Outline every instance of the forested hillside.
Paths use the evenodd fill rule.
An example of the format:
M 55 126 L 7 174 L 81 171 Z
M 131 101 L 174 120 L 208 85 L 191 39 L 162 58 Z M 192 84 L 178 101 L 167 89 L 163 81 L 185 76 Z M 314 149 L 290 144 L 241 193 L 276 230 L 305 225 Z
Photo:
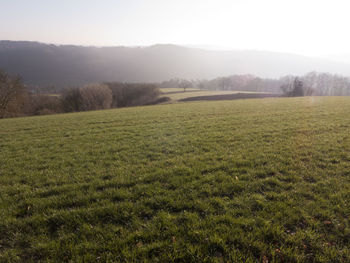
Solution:
M 159 82 L 174 78 L 193 79 L 213 79 L 218 77 L 239 74 L 250 74 L 265 78 L 278 78 L 285 75 L 301 75 L 312 71 L 336 73 L 350 76 L 350 65 L 343 63 L 339 63 L 296 55 L 262 51 L 213 51 L 170 45 L 156 45 L 148 47 L 90 47 L 66 45 L 53 45 L 31 42 L 0 41 L 0 69 L 10 74 L 17 74 L 22 77 L 25 84 L 37 86 L 54 86 L 58 87 L 103 82 Z

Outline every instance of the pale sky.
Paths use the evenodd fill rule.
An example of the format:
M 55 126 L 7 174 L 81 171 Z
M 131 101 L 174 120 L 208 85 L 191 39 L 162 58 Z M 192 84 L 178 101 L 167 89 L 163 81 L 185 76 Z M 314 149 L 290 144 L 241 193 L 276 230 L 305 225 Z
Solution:
M 329 54 L 350 53 L 350 36 L 349 32 L 350 18 L 350 0 L 345 0 L 0 0 L 0 40 L 25 40 L 59 44 L 67 44 L 109 46 L 125 45 L 130 46 L 141 46 L 166 43 L 199 46 L 212 46 L 230 49 L 254 49 L 293 53 L 316 56 Z

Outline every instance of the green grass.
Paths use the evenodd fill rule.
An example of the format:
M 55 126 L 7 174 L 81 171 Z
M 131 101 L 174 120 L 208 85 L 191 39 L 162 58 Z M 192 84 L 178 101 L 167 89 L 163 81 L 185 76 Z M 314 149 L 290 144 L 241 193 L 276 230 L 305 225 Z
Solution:
M 207 96 L 224 95 L 240 93 L 261 93 L 259 92 L 236 91 L 220 91 L 210 90 L 190 89 L 186 90 L 186 92 L 183 92 L 183 89 L 171 88 L 165 88 L 160 90 L 163 92 L 162 96 L 164 96 L 169 97 L 172 101 L 176 101 L 187 98 L 201 96 Z
M 0 262 L 174 262 L 305 262 L 350 262 L 350 97 L 315 98 L 288 98 L 185 103 L 68 114 L 0 120 Z
M 171 93 L 178 92 L 182 92 L 185 90 L 182 88 L 160 88 L 160 91 L 163 93 Z M 202 90 L 195 88 L 188 88 L 187 87 L 186 92 L 197 91 L 202 91 Z

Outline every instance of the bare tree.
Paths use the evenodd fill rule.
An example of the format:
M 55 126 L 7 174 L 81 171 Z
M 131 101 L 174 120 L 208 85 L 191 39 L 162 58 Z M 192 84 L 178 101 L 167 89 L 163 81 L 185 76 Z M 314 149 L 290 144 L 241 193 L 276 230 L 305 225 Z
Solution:
M 21 105 L 21 101 L 25 96 L 25 89 L 19 77 L 11 77 L 0 70 L 0 119 L 8 115 L 16 115 L 20 110 Z
M 222 77 L 220 80 L 220 84 L 221 90 L 229 90 L 230 88 L 231 83 L 230 78 L 226 77 Z
M 180 81 L 179 79 L 179 84 L 178 84 L 181 89 L 182 87 L 185 93 L 187 91 L 185 90 L 193 87 L 193 86 L 191 81 L 183 79 L 181 79 Z

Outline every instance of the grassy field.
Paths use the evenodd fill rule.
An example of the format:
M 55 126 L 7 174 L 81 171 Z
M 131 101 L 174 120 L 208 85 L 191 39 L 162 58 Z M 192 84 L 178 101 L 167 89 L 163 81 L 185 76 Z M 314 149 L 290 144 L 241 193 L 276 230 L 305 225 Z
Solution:
M 182 92 L 185 90 L 182 88 L 162 88 L 159 90 L 163 93 L 169 93 Z M 201 91 L 200 89 L 192 88 L 187 88 L 186 90 L 187 92 L 196 91 Z
M 161 95 L 164 96 L 168 97 L 173 101 L 177 101 L 186 98 L 201 96 L 207 96 L 224 95 L 242 93 L 258 93 L 256 92 L 236 91 L 220 91 L 210 90 L 190 89 L 186 90 L 186 92 L 183 92 L 183 89 L 175 88 L 165 88 L 160 91 L 164 93 Z
M 0 120 L 0 262 L 226 262 L 350 262 L 350 97 L 306 97 L 301 98 L 265 99 L 184 103 L 57 115 Z

